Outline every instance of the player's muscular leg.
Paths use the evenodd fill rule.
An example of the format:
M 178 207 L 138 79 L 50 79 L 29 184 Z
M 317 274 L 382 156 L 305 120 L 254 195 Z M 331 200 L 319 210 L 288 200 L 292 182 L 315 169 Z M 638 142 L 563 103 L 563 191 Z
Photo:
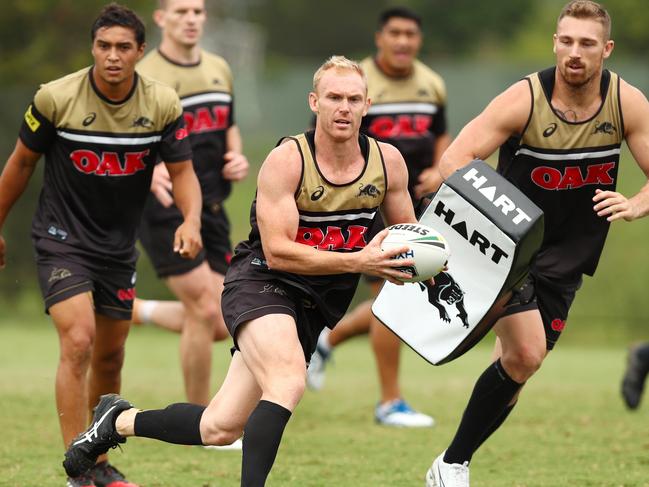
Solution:
M 224 285 L 224 275 L 211 271 L 210 270 L 211 282 L 212 280 L 211 288 L 216 290 L 216 298 L 215 303 L 217 310 L 217 317 L 213 333 L 213 341 L 219 341 L 229 339 L 230 336 L 223 318 L 221 306 L 221 296 Z
M 244 362 L 240 352 L 235 352 L 223 383 L 218 391 L 201 417 L 200 429 L 202 442 L 207 445 L 229 445 L 242 436 L 244 428 L 250 414 L 257 404 L 261 396 L 261 390 L 256 381 Z
M 90 293 L 83 293 L 55 304 L 48 309 L 58 333 L 60 344 L 60 354 L 56 377 L 56 399 L 57 411 L 65 447 L 67 447 L 74 437 L 86 428 L 88 420 L 88 397 L 87 374 L 91 359 L 92 349 L 95 339 L 95 318 Z
M 500 319 L 493 328 L 499 338 L 501 350 L 501 362 L 505 370 L 514 381 L 523 383 L 531 377 L 540 367 L 547 353 L 546 346 L 545 334 L 540 314 L 536 309 L 506 316 Z
M 262 391 L 261 399 L 275 403 L 290 411 L 294 409 L 304 393 L 306 381 L 306 364 L 304 354 L 298 336 L 295 322 L 292 316 L 281 314 L 269 314 L 253 320 L 241 326 L 237 333 L 237 340 L 243 359 Z
M 182 301 L 186 311 L 186 318 L 181 335 L 180 346 L 181 363 L 183 370 L 186 393 L 189 402 L 206 405 L 209 400 L 209 394 L 213 330 L 220 315 L 220 306 L 218 306 L 218 289 L 214 289 L 212 285 L 211 273 L 208 264 L 204 263 L 189 272 L 179 276 L 172 276 L 167 279 L 168 286 L 177 297 Z

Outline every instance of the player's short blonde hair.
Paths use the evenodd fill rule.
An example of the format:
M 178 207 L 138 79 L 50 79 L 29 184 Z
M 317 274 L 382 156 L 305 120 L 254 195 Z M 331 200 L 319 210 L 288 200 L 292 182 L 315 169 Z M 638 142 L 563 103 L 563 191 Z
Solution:
M 604 40 L 607 41 L 610 39 L 611 27 L 611 19 L 609 14 L 603 6 L 596 2 L 589 0 L 573 0 L 564 6 L 557 20 L 557 24 L 565 17 L 571 17 L 579 19 L 588 19 L 600 22 L 604 28 L 605 34 Z
M 332 69 L 354 71 L 360 75 L 365 85 L 365 91 L 367 94 L 367 78 L 363 70 L 358 62 L 349 59 L 344 56 L 334 55 L 327 59 L 318 69 L 314 74 L 313 79 L 313 91 L 316 92 L 319 83 L 325 72 L 326 71 Z

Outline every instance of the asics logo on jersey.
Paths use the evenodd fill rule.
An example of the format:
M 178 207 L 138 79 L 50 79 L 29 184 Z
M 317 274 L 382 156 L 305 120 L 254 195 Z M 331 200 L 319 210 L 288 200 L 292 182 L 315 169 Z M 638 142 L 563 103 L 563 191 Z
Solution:
M 550 123 L 550 124 L 543 132 L 543 136 L 546 137 L 550 137 L 556 130 L 558 126 L 557 123 Z
M 82 124 L 85 128 L 86 127 L 90 125 L 95 121 L 97 115 L 95 112 L 91 112 L 83 119 Z
M 145 169 L 144 158 L 151 152 L 147 150 L 136 152 L 128 152 L 121 154 L 114 152 L 105 152 L 97 153 L 91 150 L 83 149 L 72 151 L 70 157 L 76 169 L 85 174 L 92 174 L 100 176 L 129 176 Z
M 593 134 L 602 133 L 611 135 L 615 133 L 616 131 L 616 127 L 610 122 L 605 121 L 607 122 L 605 122 L 600 123 L 596 122 L 596 125 Z
M 131 126 L 131 127 L 135 127 L 152 128 L 154 124 L 154 122 L 148 118 L 144 116 L 141 116 L 136 118 Z
M 381 191 L 375 186 L 371 184 L 363 185 L 363 183 L 361 183 L 359 187 L 359 192 L 356 197 L 369 196 L 373 198 L 377 198 L 381 193 Z
M 424 89 L 419 89 L 417 93 L 417 95 L 423 97 L 428 96 L 428 91 Z
M 613 177 L 608 173 L 616 166 L 615 162 L 588 165 L 585 169 L 587 173 L 584 175 L 580 166 L 570 166 L 566 167 L 562 170 L 552 167 L 544 166 L 540 166 L 534 169 L 531 173 L 531 180 L 538 186 L 547 190 L 559 190 L 576 189 L 586 185 L 611 185 L 615 182 Z
M 371 135 L 380 138 L 415 137 L 423 136 L 429 131 L 433 118 L 431 115 L 419 115 L 380 116 L 374 119 L 370 124 L 368 130 Z
M 316 189 L 311 195 L 310 198 L 312 201 L 316 201 L 320 199 L 323 195 L 325 191 L 324 187 L 320 185 Z
M 189 133 L 202 133 L 228 129 L 230 114 L 230 106 L 215 106 L 210 109 L 206 107 L 199 108 L 193 111 L 187 110 L 183 114 L 186 126 Z
M 300 226 L 298 229 L 295 242 L 308 245 L 317 249 L 330 251 L 335 250 L 352 250 L 358 248 L 364 248 L 367 244 L 364 236 L 368 229 L 366 226 L 356 225 L 350 225 L 346 230 L 347 235 L 343 235 L 343 228 L 335 226 L 328 226 L 325 231 L 317 227 L 312 228 Z

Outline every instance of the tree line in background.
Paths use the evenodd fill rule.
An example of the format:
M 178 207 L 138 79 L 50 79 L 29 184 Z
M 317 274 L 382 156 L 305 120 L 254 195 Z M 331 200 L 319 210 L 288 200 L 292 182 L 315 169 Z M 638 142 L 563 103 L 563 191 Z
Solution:
M 403 0 L 396 2 L 381 0 L 206 0 L 210 16 L 217 18 L 235 18 L 258 25 L 266 35 L 266 54 L 269 59 L 323 58 L 335 53 L 360 56 L 371 48 L 378 12 L 396 3 L 408 6 L 419 12 L 424 20 L 425 43 L 422 54 L 424 58 L 491 57 L 495 59 L 532 60 L 546 55 L 557 16 L 564 0 L 492 0 L 485 2 L 470 0 Z M 2 85 L 33 84 L 55 78 L 89 62 L 90 24 L 106 1 L 100 0 L 20 0 L 3 5 L 3 14 L 0 18 L 0 78 Z M 617 56 L 627 56 L 645 60 L 649 38 L 649 12 L 643 0 L 616 0 L 607 5 L 613 18 L 613 38 L 618 41 Z M 125 4 L 137 11 L 145 21 L 151 34 L 156 35 L 150 18 L 157 0 L 122 0 Z

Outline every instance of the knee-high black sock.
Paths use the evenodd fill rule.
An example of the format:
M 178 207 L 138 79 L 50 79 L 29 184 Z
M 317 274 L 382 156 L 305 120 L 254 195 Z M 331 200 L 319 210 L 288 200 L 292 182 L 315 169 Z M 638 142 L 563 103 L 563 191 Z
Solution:
M 161 440 L 170 443 L 189 445 L 202 445 L 200 430 L 200 420 L 206 407 L 187 403 L 175 403 L 162 410 L 147 410 L 137 413 L 134 422 L 134 430 L 135 436 L 146 437 Z
M 263 487 L 274 462 L 285 427 L 291 415 L 291 411 L 273 402 L 261 400 L 250 416 L 244 429 L 243 441 L 241 487 Z
M 522 385 L 511 379 L 505 371 L 499 359 L 486 369 L 476 383 L 455 436 L 444 457 L 444 461 L 448 463 L 463 463 L 470 460 L 474 452 L 484 439 L 498 427 L 497 421 L 502 415 L 513 398 Z M 490 428 L 495 425 L 494 429 L 490 431 Z
M 502 425 L 509 415 L 515 406 L 516 402 L 515 403 L 508 405 L 498 418 L 494 422 L 485 433 L 476 447 L 475 446 L 474 452 L 477 451 L 482 444 Z

